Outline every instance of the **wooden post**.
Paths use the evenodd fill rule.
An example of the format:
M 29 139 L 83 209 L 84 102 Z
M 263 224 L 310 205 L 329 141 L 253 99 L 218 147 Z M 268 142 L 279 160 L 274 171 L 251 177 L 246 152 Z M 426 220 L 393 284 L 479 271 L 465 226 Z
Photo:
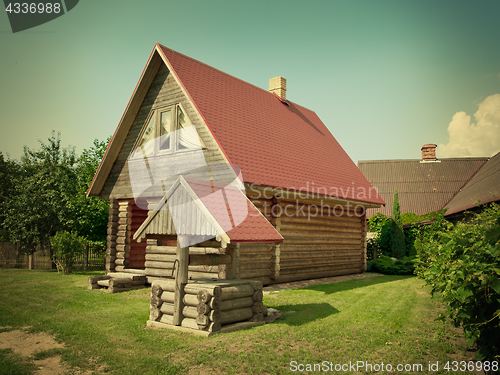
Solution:
M 234 244 L 229 244 L 225 250 L 226 254 L 230 255 L 231 259 L 230 263 L 219 266 L 219 278 L 226 279 L 239 279 L 239 269 L 240 243 Z
M 85 246 L 84 255 L 84 260 L 83 269 L 86 270 L 88 269 L 89 257 L 89 246 L 91 246 L 87 243 Z
M 184 289 L 187 283 L 188 279 L 188 269 L 189 251 L 189 247 L 181 248 L 179 237 L 177 243 L 177 252 L 176 252 L 178 264 L 176 265 L 177 269 L 175 272 L 175 291 L 174 304 L 173 325 L 181 325 L 183 318 L 182 312 L 184 305 L 183 301 L 184 295 Z

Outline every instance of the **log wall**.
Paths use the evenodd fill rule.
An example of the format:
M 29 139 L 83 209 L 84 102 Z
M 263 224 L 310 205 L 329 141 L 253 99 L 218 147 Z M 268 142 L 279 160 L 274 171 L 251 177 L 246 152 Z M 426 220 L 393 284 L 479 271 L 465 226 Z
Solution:
M 364 272 L 366 268 L 365 213 L 359 208 L 356 212 L 354 205 L 329 203 L 321 200 L 280 198 L 252 190 L 247 190 L 247 196 L 285 239 L 282 244 L 240 244 L 240 278 L 260 280 L 264 285 L 275 283 Z
M 272 284 L 279 274 L 279 258 L 277 259 L 275 255 L 277 245 L 268 243 L 240 243 L 240 278 L 244 279 L 259 280 L 263 285 Z M 272 213 L 273 199 L 267 199 L 263 197 L 257 198 L 250 195 L 248 197 L 264 216 L 271 222 L 273 218 Z
M 115 267 L 117 238 L 118 228 L 118 216 L 119 212 L 118 207 L 118 202 L 114 199 L 110 199 L 108 224 L 107 235 L 106 265 L 106 275 L 110 272 L 114 271 Z
M 323 213 L 318 204 L 306 204 L 296 200 L 278 200 L 277 204 L 282 208 L 276 211 L 282 213 L 273 220 L 276 228 L 284 238 L 283 243 L 279 245 L 280 273 L 276 281 L 281 282 L 358 273 L 364 272 L 364 216 L 360 217 L 352 210 L 348 210 L 346 207 L 335 209 L 333 205 L 323 205 Z
M 130 233 L 132 220 L 131 216 L 132 210 L 132 201 L 128 199 L 123 199 L 121 200 L 117 200 L 118 206 L 118 223 L 116 237 L 116 246 L 115 271 L 119 272 L 128 267 L 129 265 L 130 243 Z
M 166 278 L 175 277 L 175 271 L 173 276 L 172 271 L 176 257 L 176 241 L 175 237 L 168 238 L 167 236 L 157 236 L 156 239 L 147 238 L 146 242 L 145 269 L 146 275 L 152 279 L 157 277 Z M 216 264 L 212 265 L 188 265 L 188 279 L 209 278 L 226 278 L 226 272 L 231 269 L 231 265 L 221 265 Z M 227 253 L 224 249 L 212 247 L 218 243 L 212 241 L 206 247 L 207 243 L 202 243 L 189 248 L 189 253 L 195 255 Z

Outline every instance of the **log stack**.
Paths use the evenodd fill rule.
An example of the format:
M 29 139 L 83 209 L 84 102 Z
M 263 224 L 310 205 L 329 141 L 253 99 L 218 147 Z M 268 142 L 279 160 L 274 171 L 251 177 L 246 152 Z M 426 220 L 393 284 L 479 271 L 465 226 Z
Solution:
M 144 288 L 146 287 L 147 278 L 143 275 L 138 275 L 127 273 L 114 272 L 107 275 L 90 276 L 88 280 L 88 289 L 107 289 L 108 293 L 115 293 L 127 291 Z
M 128 267 L 129 262 L 130 238 L 131 212 L 131 206 L 129 200 L 119 200 L 118 203 L 118 227 L 116 243 L 116 251 L 115 270 L 119 272 Z
M 202 279 L 188 282 L 184 290 L 181 326 L 186 328 L 214 333 L 222 330 L 230 324 L 248 321 L 258 323 L 263 322 L 266 309 L 262 302 L 262 285 L 259 281 L 237 280 L 218 280 Z M 173 325 L 175 289 L 175 281 L 165 281 L 157 280 L 152 283 L 150 310 L 150 319 L 147 325 Z
M 115 268 L 116 252 L 116 244 L 118 228 L 118 202 L 114 199 L 110 199 L 109 212 L 108 226 L 107 231 L 107 241 L 106 264 L 106 273 L 113 272 Z

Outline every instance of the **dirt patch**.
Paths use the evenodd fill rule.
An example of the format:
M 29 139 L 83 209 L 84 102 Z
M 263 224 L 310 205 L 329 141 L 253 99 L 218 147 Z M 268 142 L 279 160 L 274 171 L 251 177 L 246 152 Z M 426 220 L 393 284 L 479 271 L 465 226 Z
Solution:
M 39 370 L 34 373 L 37 375 L 49 375 L 53 374 L 58 375 L 66 373 L 70 368 L 62 361 L 60 356 L 54 356 L 41 360 L 35 360 L 35 365 L 39 367 Z
M 287 283 L 275 284 L 267 286 L 263 288 L 263 292 L 265 295 L 271 292 L 275 292 L 283 290 L 296 289 L 308 287 L 312 285 L 328 284 L 341 282 L 345 281 L 363 279 L 374 277 L 383 276 L 382 274 L 374 273 L 364 273 L 360 274 L 346 275 L 341 276 L 329 277 L 308 280 L 296 281 Z
M 29 334 L 24 331 L 18 330 L 14 330 L 0 333 L 0 349 L 10 348 L 15 353 L 23 356 L 30 357 L 35 353 L 57 348 L 64 348 L 64 345 L 56 342 L 53 337 L 43 332 L 33 334 Z
M 33 356 L 33 354 L 46 351 L 52 349 L 60 349 L 64 348 L 64 345 L 55 341 L 54 337 L 46 333 L 42 332 L 31 334 L 28 333 L 23 330 L 11 330 L 13 331 L 1 332 L 0 335 L 0 349 L 11 349 L 14 353 L 28 358 Z M 61 359 L 61 355 L 56 355 L 40 360 L 34 360 L 34 364 L 40 369 L 34 373 L 38 375 L 53 375 L 63 374 L 68 371 L 68 367 Z

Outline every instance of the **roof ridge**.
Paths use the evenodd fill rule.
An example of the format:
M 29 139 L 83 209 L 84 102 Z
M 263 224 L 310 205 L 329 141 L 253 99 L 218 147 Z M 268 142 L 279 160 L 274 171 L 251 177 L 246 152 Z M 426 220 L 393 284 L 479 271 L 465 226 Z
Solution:
M 423 160 L 421 159 L 380 159 L 378 160 L 358 160 L 358 164 L 361 163 L 371 163 L 392 162 L 415 162 L 413 161 L 419 162 Z M 453 157 L 451 158 L 437 158 L 436 161 L 458 161 L 473 160 L 477 161 L 479 160 L 483 160 L 487 161 L 491 159 L 491 157 Z
M 235 76 L 216 68 L 208 64 L 177 51 L 163 45 L 159 43 L 156 44 L 161 47 L 159 48 L 165 49 L 174 53 L 182 56 L 182 57 L 203 65 L 224 75 L 230 77 L 239 81 L 244 84 L 260 90 L 270 95 L 275 95 L 272 92 Z M 302 108 L 316 114 L 316 112 L 293 101 L 286 99 L 286 101 L 294 105 Z

